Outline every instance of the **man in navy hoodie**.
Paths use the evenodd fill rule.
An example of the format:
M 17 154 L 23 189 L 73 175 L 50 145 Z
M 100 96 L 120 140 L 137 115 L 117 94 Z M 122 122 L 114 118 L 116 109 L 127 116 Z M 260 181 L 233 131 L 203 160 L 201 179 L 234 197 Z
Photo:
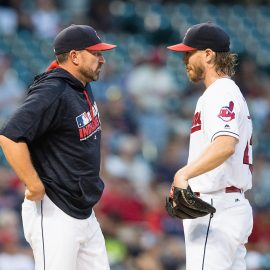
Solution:
M 90 88 L 89 82 L 98 80 L 102 65 L 106 62 L 101 51 L 113 49 L 115 45 L 102 43 L 96 32 L 92 27 L 84 25 L 72 25 L 59 32 L 54 41 L 54 49 L 58 66 L 36 77 L 33 84 L 29 88 L 26 98 L 22 104 L 0 132 L 0 143 L 7 160 L 26 187 L 22 211 L 24 233 L 33 250 L 35 261 L 35 270 L 109 270 L 109 265 L 103 235 L 92 208 L 99 200 L 103 192 L 104 184 L 99 176 L 100 164 L 100 148 L 101 130 L 98 109 Z

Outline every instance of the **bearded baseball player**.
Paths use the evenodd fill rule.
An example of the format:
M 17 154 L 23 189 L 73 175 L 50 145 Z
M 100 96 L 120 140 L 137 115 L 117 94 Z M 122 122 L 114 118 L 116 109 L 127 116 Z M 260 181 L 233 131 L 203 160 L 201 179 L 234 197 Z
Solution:
M 177 171 L 175 175 L 170 194 L 166 207 L 170 215 L 179 217 L 183 219 L 186 248 L 186 270 L 242 270 L 246 269 L 245 257 L 246 253 L 245 245 L 252 230 L 253 223 L 252 210 L 248 201 L 245 197 L 245 192 L 252 187 L 252 123 L 247 104 L 237 85 L 231 78 L 233 74 L 236 61 L 236 55 L 230 52 L 230 39 L 223 29 L 213 23 L 208 22 L 195 25 L 188 29 L 182 43 L 167 47 L 171 51 L 184 52 L 183 60 L 189 79 L 193 82 L 203 81 L 205 89 L 197 103 L 190 133 L 189 157 L 187 165 Z
M 100 165 L 100 151 L 101 129 L 98 109 L 91 90 L 89 82 L 97 80 L 102 66 L 106 62 L 101 51 L 114 49 L 115 45 L 103 43 L 93 28 L 86 25 L 72 25 L 59 32 L 54 41 L 54 50 L 57 62 L 53 62 L 48 71 L 37 76 L 34 82 L 29 88 L 26 98 L 13 117 L 9 120 L 1 131 L 0 143 L 6 157 L 12 167 L 26 187 L 25 198 L 22 207 L 22 215 L 25 238 L 32 247 L 35 261 L 35 270 L 109 270 L 104 238 L 92 207 L 98 202 L 103 192 L 104 184 L 99 175 Z

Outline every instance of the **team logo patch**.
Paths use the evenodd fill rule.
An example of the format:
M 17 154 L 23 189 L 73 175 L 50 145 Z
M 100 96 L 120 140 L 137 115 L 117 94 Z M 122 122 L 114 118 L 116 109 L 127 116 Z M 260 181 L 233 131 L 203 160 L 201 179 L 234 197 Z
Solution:
M 191 129 L 191 133 L 201 130 L 201 112 L 196 112 L 193 118 L 192 126 Z
M 233 112 L 234 106 L 234 105 L 233 101 L 230 101 L 229 104 L 229 106 L 223 106 L 220 110 L 219 114 L 218 115 L 219 118 L 226 122 L 228 122 L 234 119 L 235 119 L 235 113 Z
M 90 123 L 91 118 L 90 113 L 91 112 L 84 112 L 84 113 L 76 117 L 77 126 L 80 128 L 84 127 L 85 126 L 89 123 Z
M 93 110 L 94 116 L 92 120 L 91 114 L 88 110 L 88 112 L 85 112 L 80 115 L 76 117 L 76 121 L 79 132 L 80 139 L 81 141 L 86 139 L 92 136 L 96 131 L 100 130 L 100 124 L 98 112 L 97 108 L 96 103 L 94 103 Z

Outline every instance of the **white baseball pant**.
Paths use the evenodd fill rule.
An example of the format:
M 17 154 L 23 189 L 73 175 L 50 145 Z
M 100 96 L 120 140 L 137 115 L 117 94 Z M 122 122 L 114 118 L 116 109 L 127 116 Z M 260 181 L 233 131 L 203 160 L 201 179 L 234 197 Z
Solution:
M 253 224 L 252 209 L 247 199 L 245 199 L 244 194 L 238 193 L 224 193 L 215 195 L 203 194 L 199 197 L 211 204 L 216 208 L 216 212 L 210 220 L 210 214 L 201 218 L 183 220 L 186 249 L 186 270 L 246 270 L 246 265 L 245 260 L 246 250 L 245 245 L 252 230 Z
M 87 219 L 76 219 L 68 215 L 61 210 L 45 195 L 41 202 L 33 202 L 25 199 L 22 205 L 22 218 L 25 237 L 31 246 L 33 251 L 35 262 L 35 270 L 58 270 L 62 269 L 69 270 L 110 270 L 106 251 L 104 238 L 97 220 L 93 211 L 92 215 Z

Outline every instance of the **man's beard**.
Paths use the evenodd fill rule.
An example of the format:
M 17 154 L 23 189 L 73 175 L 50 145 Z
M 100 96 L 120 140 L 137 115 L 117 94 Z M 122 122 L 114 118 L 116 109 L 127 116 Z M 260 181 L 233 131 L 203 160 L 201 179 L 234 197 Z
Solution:
M 188 76 L 190 80 L 190 81 L 195 82 L 195 83 L 200 81 L 203 80 L 204 69 L 200 67 L 197 67 L 193 66 L 191 71 L 188 72 Z
M 99 79 L 100 68 L 101 68 L 99 65 L 95 71 L 90 69 L 88 69 L 81 67 L 80 70 L 81 75 L 85 78 L 87 82 L 94 81 L 95 81 Z

